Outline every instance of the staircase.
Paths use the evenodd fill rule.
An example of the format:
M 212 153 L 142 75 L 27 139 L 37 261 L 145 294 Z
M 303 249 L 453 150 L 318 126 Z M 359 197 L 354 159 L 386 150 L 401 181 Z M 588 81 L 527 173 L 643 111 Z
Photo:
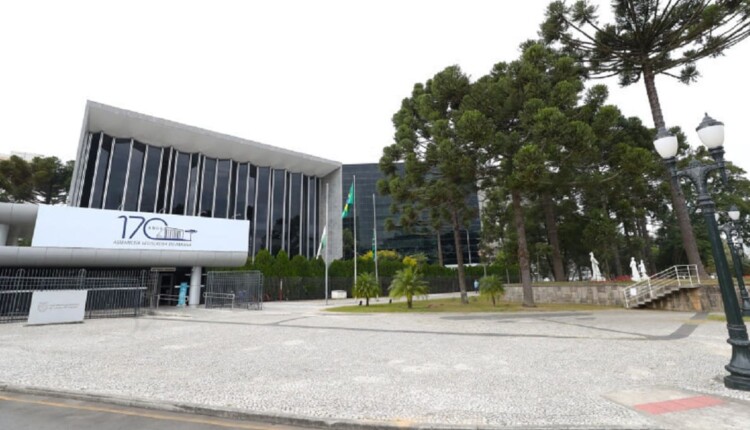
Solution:
M 700 281 L 698 274 L 696 265 L 678 265 L 669 268 L 650 277 L 623 288 L 622 292 L 625 306 L 627 308 L 636 308 L 642 306 L 666 296 L 681 289 L 688 288 L 695 288 L 699 287 Z

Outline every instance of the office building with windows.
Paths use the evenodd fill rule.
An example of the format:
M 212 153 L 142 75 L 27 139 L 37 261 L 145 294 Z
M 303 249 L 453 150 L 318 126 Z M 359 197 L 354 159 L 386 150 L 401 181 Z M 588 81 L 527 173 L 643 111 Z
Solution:
M 199 304 L 202 267 L 240 266 L 263 249 L 275 254 L 283 250 L 291 256 L 315 258 L 326 221 L 326 212 L 330 214 L 326 254 L 330 261 L 341 257 L 341 163 L 275 147 L 93 102 L 87 102 L 66 208 L 29 204 L 0 203 L 0 267 L 130 267 L 190 271 L 190 306 Z M 21 237 L 32 237 L 31 246 L 17 246 Z
M 163 214 L 169 214 L 249 221 L 248 255 L 253 256 L 263 248 L 275 254 L 284 249 L 290 256 L 301 255 L 310 258 L 315 256 L 325 221 L 325 185 L 331 190 L 331 213 L 335 213 L 339 206 L 341 183 L 341 164 L 336 162 L 168 121 L 96 103 L 88 102 L 68 202 L 69 206 Z M 331 250 L 333 259 L 342 256 L 340 248 Z
M 422 253 L 426 255 L 431 263 L 437 263 L 439 259 L 438 253 L 442 252 L 444 265 L 457 265 L 455 241 L 452 230 L 446 225 L 437 232 L 432 228 L 425 215 L 420 223 L 407 230 L 399 228 L 389 231 L 385 229 L 385 219 L 399 216 L 391 214 L 390 210 L 392 199 L 388 196 L 382 196 L 377 193 L 377 182 L 384 177 L 377 163 L 368 164 L 344 164 L 342 171 L 342 203 L 344 205 L 351 182 L 356 176 L 356 195 L 357 249 L 359 256 L 372 249 L 375 228 L 377 232 L 377 249 L 382 250 L 393 250 L 402 255 Z M 464 264 L 479 264 L 480 220 L 477 193 L 467 196 L 469 206 L 477 208 L 477 215 L 461 233 L 461 244 Z M 354 234 L 354 216 L 350 215 L 343 220 L 343 229 Z M 353 252 L 348 246 L 344 250 L 344 255 L 350 258 Z

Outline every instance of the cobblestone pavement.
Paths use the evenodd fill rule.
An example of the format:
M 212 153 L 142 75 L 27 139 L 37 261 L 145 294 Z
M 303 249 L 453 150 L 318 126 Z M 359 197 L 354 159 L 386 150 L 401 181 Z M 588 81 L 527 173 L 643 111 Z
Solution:
M 184 310 L 136 319 L 87 320 L 84 324 L 28 327 L 20 324 L 0 324 L 0 383 L 16 387 L 32 387 L 246 411 L 253 413 L 389 424 L 399 426 L 440 424 L 461 427 L 670 428 L 669 424 L 616 399 L 618 393 L 655 387 L 716 397 L 750 409 L 750 393 L 725 389 L 721 380 L 731 354 L 724 323 L 705 321 L 705 315 L 669 312 L 610 310 L 606 311 L 490 314 L 341 314 L 325 312 L 323 302 L 271 303 L 262 311 Z

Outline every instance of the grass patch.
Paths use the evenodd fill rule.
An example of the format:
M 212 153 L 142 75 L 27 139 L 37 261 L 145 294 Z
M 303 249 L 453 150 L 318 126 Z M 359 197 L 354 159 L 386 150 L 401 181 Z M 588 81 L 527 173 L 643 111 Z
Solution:
M 370 302 L 370 306 L 360 306 L 356 305 L 335 307 L 326 310 L 331 312 L 354 313 L 441 313 L 445 312 L 462 313 L 487 312 L 525 312 L 568 311 L 582 311 L 623 309 L 619 307 L 608 307 L 583 304 L 539 304 L 535 307 L 523 307 L 520 303 L 500 302 L 493 308 L 491 301 L 480 299 L 475 296 L 469 296 L 469 304 L 465 305 L 460 302 L 460 298 L 448 298 L 429 300 L 414 300 L 412 309 L 408 309 L 405 301 L 390 303 L 376 303 Z
M 709 314 L 709 315 L 706 320 L 722 322 L 726 322 L 726 316 L 723 314 Z M 747 316 L 743 318 L 745 322 L 750 322 L 750 317 Z

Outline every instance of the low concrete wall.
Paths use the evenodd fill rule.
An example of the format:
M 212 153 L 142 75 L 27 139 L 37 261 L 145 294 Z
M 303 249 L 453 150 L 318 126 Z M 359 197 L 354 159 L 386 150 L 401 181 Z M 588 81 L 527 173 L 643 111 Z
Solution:
M 587 304 L 605 306 L 624 307 L 624 304 L 621 291 L 628 285 L 609 285 L 605 284 L 583 285 L 555 284 L 551 283 L 547 285 L 536 285 L 532 286 L 535 302 L 540 304 L 557 303 Z M 696 288 L 679 290 L 645 306 L 645 308 L 662 310 L 683 311 L 723 312 L 723 303 L 718 285 L 709 285 Z M 522 302 L 522 287 L 518 283 L 505 286 L 505 299 L 512 302 Z
M 624 306 L 622 296 L 620 291 L 624 286 L 598 284 L 594 285 L 578 285 L 560 284 L 556 285 L 551 283 L 548 285 L 534 285 L 533 288 L 534 299 L 536 303 L 563 303 L 588 304 L 606 306 Z M 518 284 L 505 285 L 505 299 L 512 302 L 522 302 L 523 297 L 522 286 Z

